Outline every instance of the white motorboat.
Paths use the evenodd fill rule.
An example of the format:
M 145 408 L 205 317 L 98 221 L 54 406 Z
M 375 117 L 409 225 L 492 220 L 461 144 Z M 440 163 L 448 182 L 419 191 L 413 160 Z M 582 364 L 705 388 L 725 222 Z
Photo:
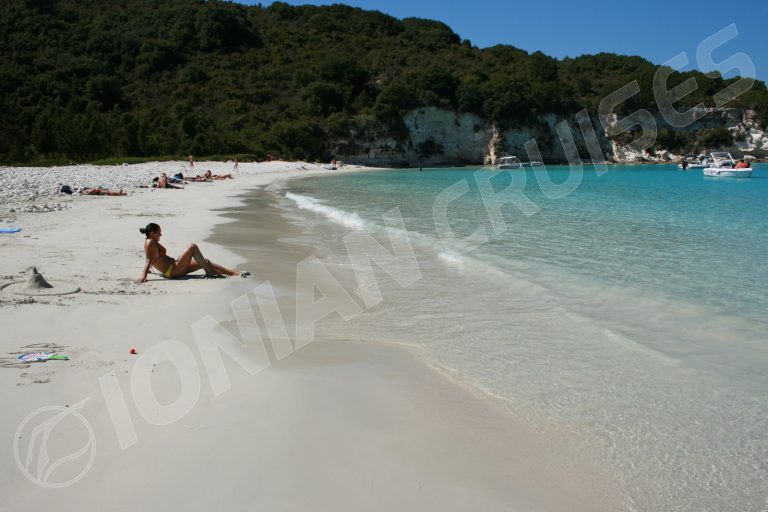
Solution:
M 544 165 L 543 162 L 539 161 L 532 161 L 528 162 L 524 162 L 523 165 L 525 167 L 539 167 Z
M 704 154 L 701 154 L 697 157 L 689 157 L 685 159 L 685 165 L 682 163 L 678 165 L 678 169 L 685 170 L 693 170 L 704 169 L 711 166 L 711 162 L 708 156 Z
M 511 156 L 504 156 L 500 157 L 497 161 L 496 167 L 499 169 L 514 169 L 521 168 L 523 165 L 519 158 L 513 155 Z
M 730 153 L 724 152 L 711 152 L 712 164 L 703 170 L 704 176 L 715 177 L 750 178 L 752 173 L 752 167 L 746 167 L 738 168 L 736 163 Z
M 710 162 L 690 162 L 685 166 L 682 164 L 678 164 L 678 169 L 685 170 L 694 170 L 707 168 L 711 165 Z

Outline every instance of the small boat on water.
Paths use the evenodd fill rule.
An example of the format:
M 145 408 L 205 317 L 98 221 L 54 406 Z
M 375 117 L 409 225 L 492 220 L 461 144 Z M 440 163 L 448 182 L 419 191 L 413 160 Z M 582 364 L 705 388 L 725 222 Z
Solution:
M 528 162 L 524 162 L 523 165 L 525 167 L 539 167 L 544 165 L 543 162 L 539 161 L 532 161 Z
M 496 165 L 497 169 L 514 169 L 521 168 L 523 165 L 519 158 L 513 155 L 509 156 L 503 156 L 498 159 Z
M 726 152 L 711 152 L 712 163 L 707 167 L 703 171 L 704 176 L 715 177 L 750 178 L 752 173 L 752 167 L 743 167 L 739 168 L 730 153 Z
M 704 169 L 710 166 L 712 162 L 709 157 L 705 154 L 701 154 L 696 157 L 690 156 L 685 158 L 684 163 L 678 164 L 678 169 L 685 170 L 693 170 Z

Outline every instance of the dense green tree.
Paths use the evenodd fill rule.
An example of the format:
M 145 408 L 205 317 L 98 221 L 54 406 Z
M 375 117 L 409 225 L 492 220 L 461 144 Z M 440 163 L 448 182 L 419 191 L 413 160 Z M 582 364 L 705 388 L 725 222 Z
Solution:
M 411 109 L 428 106 L 474 113 L 505 126 L 539 123 L 538 116 L 550 113 L 567 116 L 587 107 L 593 114 L 603 97 L 636 79 L 642 91 L 619 106 L 616 112 L 626 114 L 637 108 L 656 109 L 651 86 L 657 66 L 643 59 L 605 53 L 561 60 L 503 45 L 478 50 L 441 22 L 411 18 L 404 20 L 339 4 L 321 7 L 276 2 L 267 7 L 241 5 L 218 0 L 140 0 L 105 2 L 94 0 L 3 0 L 0 11 L 0 162 L 13 163 L 69 159 L 79 161 L 107 157 L 146 157 L 175 154 L 279 156 L 315 159 L 329 157 L 331 149 L 358 151 L 375 138 L 388 137 L 405 142 L 409 136 L 402 117 Z M 693 77 L 699 88 L 678 102 L 678 109 L 702 103 L 712 107 L 714 94 L 738 80 L 687 72 L 670 74 L 669 87 Z M 754 108 L 763 125 L 768 121 L 768 90 L 759 82 L 729 105 Z M 668 147 L 689 144 L 682 135 L 664 131 L 659 140 Z M 723 142 L 727 134 L 717 132 L 702 134 L 708 141 Z M 428 145 L 418 148 L 424 154 L 435 154 L 442 149 Z
M 678 151 L 687 147 L 691 142 L 691 133 L 680 132 L 666 128 L 662 128 L 657 133 L 655 146 L 659 148 L 674 151 Z
M 732 145 L 734 141 L 734 137 L 728 129 L 724 128 L 712 128 L 714 129 L 705 130 L 702 136 L 701 142 L 706 147 L 720 147 Z

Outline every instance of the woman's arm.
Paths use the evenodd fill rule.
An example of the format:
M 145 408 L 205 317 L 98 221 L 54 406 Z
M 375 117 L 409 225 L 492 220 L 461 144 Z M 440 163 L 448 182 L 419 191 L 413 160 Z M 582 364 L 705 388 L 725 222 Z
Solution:
M 147 277 L 150 269 L 151 261 L 150 259 L 147 259 L 143 270 L 142 275 L 138 280 L 139 284 L 147 281 Z
M 138 281 L 140 283 L 146 282 L 147 278 L 152 262 L 159 257 L 159 251 L 156 243 L 152 240 L 146 244 L 145 249 L 146 260 L 142 275 Z

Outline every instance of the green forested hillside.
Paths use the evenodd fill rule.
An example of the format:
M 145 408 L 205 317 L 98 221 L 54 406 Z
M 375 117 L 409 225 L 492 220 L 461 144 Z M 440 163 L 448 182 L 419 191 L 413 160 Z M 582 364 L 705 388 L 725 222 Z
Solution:
M 3 0 L 0 13 L 0 161 L 17 163 L 57 159 L 83 161 L 106 157 L 247 154 L 257 158 L 269 153 L 289 158 L 327 158 L 326 141 L 360 131 L 405 138 L 402 114 L 411 108 L 428 105 L 475 113 L 504 125 L 525 122 L 542 113 L 572 114 L 586 107 L 593 113 L 602 97 L 636 78 L 644 90 L 621 106 L 626 111 L 640 107 L 655 109 L 650 85 L 657 66 L 640 58 L 603 54 L 559 61 L 539 53 L 530 54 L 509 46 L 478 49 L 440 22 L 418 19 L 399 20 L 382 14 L 339 5 L 294 7 L 278 2 L 266 8 L 203 0 Z M 694 75 L 700 88 L 681 102 L 680 107 L 701 102 L 712 105 L 712 93 L 723 89 L 729 81 L 692 72 L 672 75 L 675 83 Z M 750 92 L 736 99 L 733 106 L 755 106 L 766 117 L 768 101 L 765 85 L 759 81 Z

